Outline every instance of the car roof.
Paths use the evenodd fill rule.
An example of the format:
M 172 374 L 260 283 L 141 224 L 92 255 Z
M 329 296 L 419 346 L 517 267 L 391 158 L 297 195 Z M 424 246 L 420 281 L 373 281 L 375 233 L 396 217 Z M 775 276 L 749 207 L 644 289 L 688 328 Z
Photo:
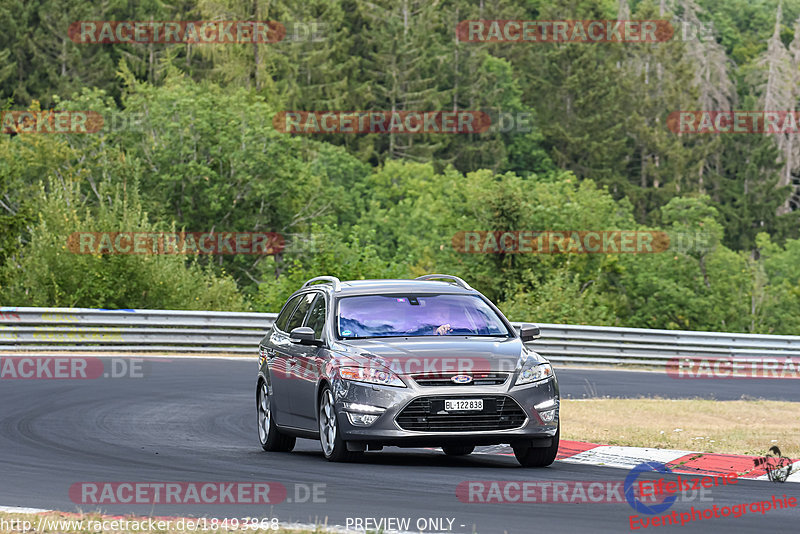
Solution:
M 421 293 L 436 294 L 440 293 L 455 294 L 466 294 L 475 295 L 480 293 L 473 289 L 466 289 L 454 283 L 432 280 L 386 279 L 372 279 L 368 280 L 357 280 L 341 281 L 340 286 L 340 291 L 333 292 L 334 296 L 339 297 L 358 295 L 409 293 Z M 332 292 L 333 288 L 331 284 L 326 283 L 303 287 L 304 290 L 310 288 Z

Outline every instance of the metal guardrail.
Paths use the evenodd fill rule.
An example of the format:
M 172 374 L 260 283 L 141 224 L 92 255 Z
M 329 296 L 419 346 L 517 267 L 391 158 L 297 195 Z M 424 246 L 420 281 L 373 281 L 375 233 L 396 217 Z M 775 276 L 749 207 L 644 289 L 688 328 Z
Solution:
M 1 307 L 0 312 L 0 353 L 49 352 L 157 353 L 176 354 L 194 353 L 256 355 L 258 342 L 272 324 L 277 314 L 265 313 L 153 310 L 102 310 L 78 308 L 20 308 Z M 576 363 L 665 367 L 669 359 L 679 357 L 730 357 L 743 360 L 765 357 L 800 357 L 800 336 L 783 336 L 644 329 L 577 325 L 540 324 L 541 338 L 528 344 L 532 348 L 555 363 Z
M 800 336 L 792 336 L 671 330 L 645 329 L 579 325 L 540 324 L 541 338 L 528 345 L 552 361 L 559 362 L 620 365 L 635 365 L 664 368 L 672 358 L 728 358 L 747 361 L 770 357 L 787 357 L 800 358 Z
M 257 343 L 271 326 L 277 314 L 263 313 L 158 310 L 101 310 L 81 308 L 16 308 L 2 307 L 0 311 L 0 352 L 44 351 L 51 352 L 66 351 L 192 353 L 257 354 Z

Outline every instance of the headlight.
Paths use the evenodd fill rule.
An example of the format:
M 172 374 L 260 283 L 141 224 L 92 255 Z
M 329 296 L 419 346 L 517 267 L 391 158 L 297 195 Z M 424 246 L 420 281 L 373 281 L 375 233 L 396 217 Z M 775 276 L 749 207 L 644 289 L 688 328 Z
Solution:
M 343 367 L 339 369 L 339 374 L 342 379 L 353 381 L 398 387 L 406 387 L 397 375 L 390 371 L 371 368 L 353 367 Z
M 523 364 L 517 379 L 515 385 L 520 385 L 527 384 L 547 379 L 553 376 L 552 366 L 548 363 L 543 363 L 533 358 L 527 358 Z

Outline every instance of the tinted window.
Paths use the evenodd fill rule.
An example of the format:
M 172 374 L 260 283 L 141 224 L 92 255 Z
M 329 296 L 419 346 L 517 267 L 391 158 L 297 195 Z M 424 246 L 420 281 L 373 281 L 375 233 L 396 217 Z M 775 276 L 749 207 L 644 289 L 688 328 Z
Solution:
M 324 295 L 319 295 L 314 303 L 308 318 L 306 325 L 314 330 L 316 339 L 321 339 L 325 321 L 325 315 L 326 307 Z
M 288 319 L 295 307 L 301 296 L 296 296 L 289 301 L 284 307 L 277 318 L 274 324 L 279 330 L 286 331 L 286 323 Z
M 285 331 L 290 332 L 295 328 L 301 326 L 306 315 L 314 299 L 318 293 L 312 292 L 300 296 L 300 301 L 291 316 L 286 325 Z
M 444 295 L 368 295 L 340 298 L 338 310 L 338 330 L 340 338 L 447 335 L 511 336 L 501 319 L 482 298 L 472 295 Z

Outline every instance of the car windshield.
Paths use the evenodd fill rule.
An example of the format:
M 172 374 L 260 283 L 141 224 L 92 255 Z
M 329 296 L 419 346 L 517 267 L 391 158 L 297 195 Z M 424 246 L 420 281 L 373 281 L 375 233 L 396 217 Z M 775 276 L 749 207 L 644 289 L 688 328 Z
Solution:
M 509 331 L 495 311 L 480 297 L 473 295 L 438 294 L 440 295 L 371 295 L 344 297 L 339 300 L 338 311 L 338 337 L 347 339 L 381 337 L 451 335 L 510 336 Z

